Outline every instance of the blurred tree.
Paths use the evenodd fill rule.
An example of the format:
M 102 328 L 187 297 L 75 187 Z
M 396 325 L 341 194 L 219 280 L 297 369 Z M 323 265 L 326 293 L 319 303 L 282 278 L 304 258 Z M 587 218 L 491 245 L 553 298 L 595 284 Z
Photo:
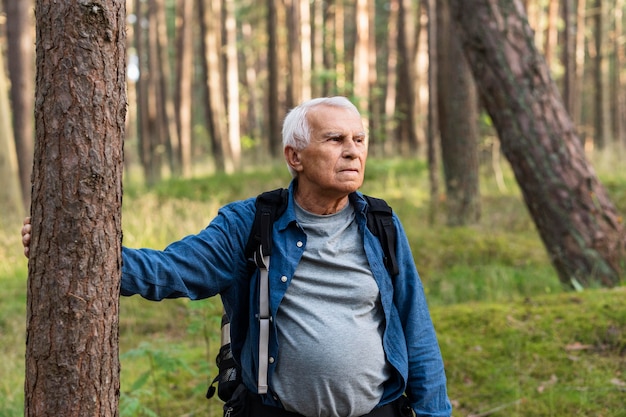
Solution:
M 201 60 L 203 71 L 204 110 L 207 127 L 211 142 L 215 166 L 218 171 L 233 172 L 234 168 L 229 143 L 226 112 L 225 85 L 223 73 L 224 63 L 222 51 L 222 33 L 223 25 L 221 1 L 217 0 L 206 1 L 198 0 L 197 3 L 199 12 L 202 52 Z
M 194 27 L 193 22 L 194 0 L 182 0 L 177 3 L 177 10 L 176 28 L 177 38 L 175 108 L 177 131 L 180 143 L 179 153 L 175 156 L 178 160 L 181 176 L 190 177 L 192 173 L 192 84 L 194 72 L 193 57 L 193 43 Z
M 3 185 L 0 189 L 0 209 L 3 213 L 0 217 L 0 227 L 13 227 L 20 223 L 20 217 L 23 217 L 24 209 L 22 202 L 18 170 L 18 163 L 10 114 L 11 114 L 8 95 L 8 84 L 4 69 L 4 56 L 0 52 L 0 175 L 3 179 Z
M 13 130 L 19 170 L 19 179 L 23 206 L 26 208 L 30 207 L 31 190 L 31 176 L 33 160 L 34 121 L 33 117 L 34 95 L 34 45 L 32 21 L 30 12 L 34 6 L 32 0 L 4 0 L 5 11 L 7 19 L 6 25 L 7 45 L 7 63 L 11 85 L 10 91 Z
M 448 0 L 439 0 L 437 4 L 437 61 L 438 123 L 440 134 L 442 160 L 446 193 L 446 209 L 447 225 L 456 226 L 477 223 L 480 217 L 479 168 L 478 98 L 475 85 L 470 69 L 463 52 L 455 25 L 451 20 Z
M 122 141 L 124 136 L 126 106 L 125 1 L 105 0 L 95 3 L 66 0 L 36 0 L 37 36 L 36 48 L 37 64 L 35 119 L 36 137 L 33 174 L 32 233 L 28 278 L 25 397 L 25 417 L 55 416 L 76 417 L 89 416 L 112 417 L 118 415 L 119 383 L 118 336 L 119 288 L 121 261 Z
M 450 0 L 451 8 L 454 19 L 461 30 L 463 47 L 473 72 L 483 103 L 490 115 L 498 132 L 504 153 L 512 167 L 528 208 L 562 282 L 573 287 L 597 285 L 616 286 L 624 275 L 626 266 L 626 234 L 622 219 L 586 157 L 572 121 L 566 111 L 543 58 L 532 42 L 533 35 L 520 0 Z
M 438 105 L 438 87 L 437 83 L 438 75 L 437 46 L 437 0 L 427 0 L 425 4 L 428 21 L 427 29 L 428 37 L 428 89 L 429 93 L 428 108 L 427 137 L 427 158 L 429 170 L 429 182 L 430 186 L 429 193 L 430 197 L 429 218 L 429 223 L 433 225 L 439 205 L 439 162 L 440 160 L 438 126 L 439 122 Z
M 234 0 L 225 0 L 223 4 L 224 28 L 225 72 L 226 102 L 228 125 L 228 144 L 230 149 L 231 161 L 234 170 L 239 170 L 241 162 L 240 121 L 240 116 L 239 103 L 240 99 L 239 88 L 239 65 L 237 47 L 237 29 L 235 4 Z

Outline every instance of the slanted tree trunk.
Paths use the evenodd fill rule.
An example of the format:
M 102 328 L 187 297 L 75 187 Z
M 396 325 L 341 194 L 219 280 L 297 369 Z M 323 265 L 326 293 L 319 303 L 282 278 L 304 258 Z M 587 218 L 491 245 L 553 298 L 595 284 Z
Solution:
M 12 106 L 12 122 L 19 174 L 19 179 L 23 205 L 26 209 L 30 206 L 31 186 L 31 176 L 33 160 L 33 154 L 34 122 L 33 118 L 34 94 L 34 75 L 33 66 L 34 40 L 32 36 L 32 26 L 30 15 L 33 5 L 33 0 L 4 0 L 6 16 L 7 54 L 7 65 L 11 82 L 10 95 Z
M 77 2 L 69 0 L 36 0 L 37 34 L 36 51 L 37 61 L 35 124 L 36 139 L 33 176 L 32 233 L 28 283 L 25 396 L 25 417 L 49 417 L 117 416 L 119 395 L 118 323 L 121 262 L 122 141 L 124 136 L 126 107 L 125 82 L 125 25 L 126 5 L 125 1 L 103 0 L 97 3 Z
M 622 220 L 587 159 L 573 124 L 563 104 L 543 58 L 534 45 L 521 0 L 450 0 L 452 14 L 462 32 L 461 40 L 484 104 L 491 117 L 498 132 L 504 153 L 512 167 L 529 210 L 562 282 L 575 287 L 595 285 L 615 286 L 624 275 L 626 262 L 626 236 Z

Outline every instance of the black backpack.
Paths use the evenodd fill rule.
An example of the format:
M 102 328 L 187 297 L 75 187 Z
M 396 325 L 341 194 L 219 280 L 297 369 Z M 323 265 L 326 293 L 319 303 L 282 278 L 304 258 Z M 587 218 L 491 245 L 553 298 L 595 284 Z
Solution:
M 280 188 L 275 190 L 265 192 L 257 196 L 255 217 L 245 250 L 250 275 L 258 268 L 267 272 L 267 268 L 263 258 L 271 256 L 272 246 L 272 229 L 274 221 L 280 217 L 286 209 L 288 203 L 289 193 L 287 189 Z M 364 195 L 368 205 L 367 220 L 367 227 L 380 241 L 384 254 L 383 263 L 393 278 L 399 271 L 395 253 L 396 231 L 393 221 L 393 213 L 391 208 L 384 200 Z M 222 334 L 222 344 L 216 360 L 219 373 L 212 382 L 206 395 L 207 398 L 212 398 L 216 390 L 214 386 L 218 382 L 217 394 L 219 398 L 225 402 L 230 399 L 237 388 L 242 385 L 240 367 L 233 357 L 230 349 L 229 318 L 224 313 L 221 324 Z

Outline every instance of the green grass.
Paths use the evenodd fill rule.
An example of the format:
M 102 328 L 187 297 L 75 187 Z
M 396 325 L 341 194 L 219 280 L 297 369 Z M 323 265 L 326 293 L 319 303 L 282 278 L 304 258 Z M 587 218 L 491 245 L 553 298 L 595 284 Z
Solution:
M 507 416 L 626 416 L 622 410 L 626 391 L 626 310 L 623 306 L 624 288 L 569 293 L 563 290 L 508 170 L 504 172 L 506 189 L 497 185 L 488 166 L 481 179 L 482 219 L 478 225 L 454 228 L 444 227 L 445 200 L 440 200 L 434 225 L 431 221 L 426 165 L 416 160 L 369 161 L 363 192 L 387 199 L 403 221 L 424 284 L 445 359 L 451 397 L 458 416 L 482 415 Z M 120 334 L 122 393 L 120 403 L 121 416 L 220 416 L 220 401 L 204 399 L 204 394 L 215 373 L 214 358 L 218 348 L 221 305 L 217 299 L 200 301 L 172 300 L 155 303 L 133 297 L 121 299 Z M 205 226 L 225 202 L 252 196 L 264 190 L 286 185 L 290 179 L 283 164 L 234 175 L 215 175 L 189 180 L 167 180 L 150 190 L 133 181 L 126 181 L 123 212 L 124 243 L 128 246 L 162 248 L 170 242 Z M 19 222 L 0 231 L 0 278 L 3 288 L 0 305 L 0 412 L 0 417 L 23 416 L 24 348 L 27 267 L 19 241 Z M 608 170 L 601 178 L 622 213 L 626 212 L 626 170 Z M 624 166 L 614 162 L 606 167 Z

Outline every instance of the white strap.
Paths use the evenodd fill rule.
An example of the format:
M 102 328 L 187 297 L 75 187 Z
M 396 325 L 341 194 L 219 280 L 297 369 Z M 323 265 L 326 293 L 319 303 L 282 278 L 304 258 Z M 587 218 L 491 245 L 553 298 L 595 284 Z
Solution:
M 262 265 L 258 265 L 260 274 L 259 289 L 259 354 L 258 377 L 258 394 L 266 394 L 268 391 L 268 376 L 269 348 L 269 334 L 270 322 L 269 299 L 269 281 L 268 274 L 270 258 L 263 255 L 261 246 L 259 249 L 262 261 Z

